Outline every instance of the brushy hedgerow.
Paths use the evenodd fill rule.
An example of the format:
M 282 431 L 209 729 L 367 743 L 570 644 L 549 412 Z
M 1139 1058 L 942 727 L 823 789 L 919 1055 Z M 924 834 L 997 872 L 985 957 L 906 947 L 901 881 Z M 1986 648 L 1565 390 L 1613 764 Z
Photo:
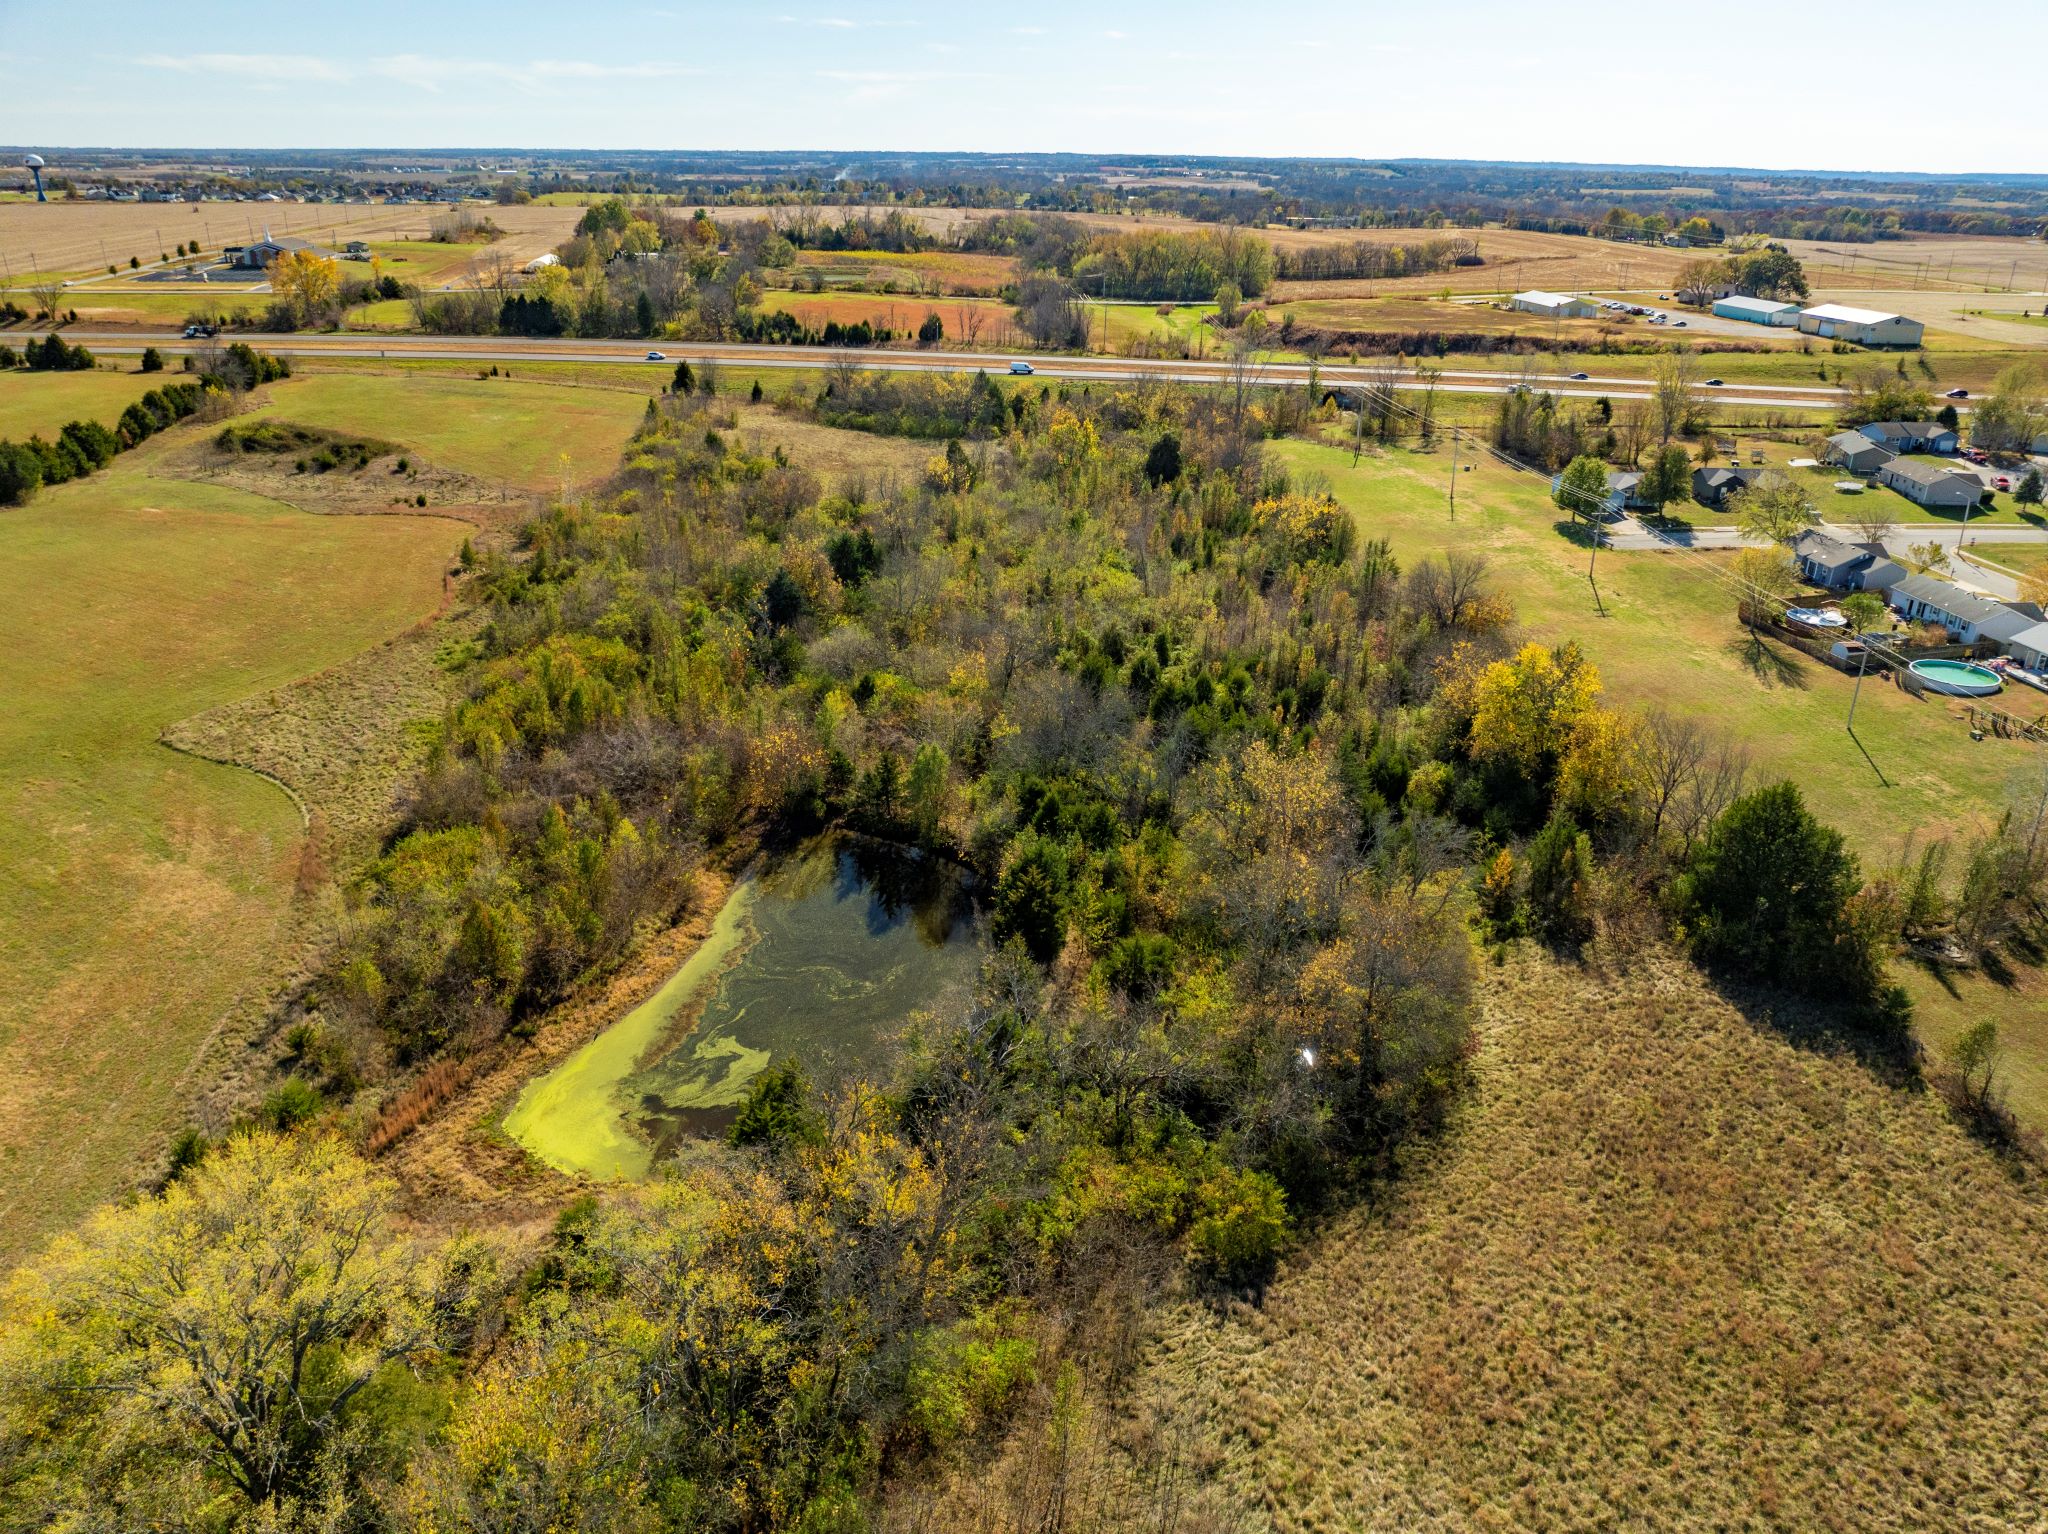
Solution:
M 1634 1528 L 1902 1530 L 2035 1527 L 2047 1491 L 2048 1217 L 2035 1187 L 2017 1184 L 1927 1097 L 1882 1085 L 1851 1059 L 1810 1051 L 1729 1006 L 1682 964 L 1654 958 L 1629 975 L 1603 976 L 1530 958 L 1488 973 L 1475 1086 L 1456 1123 L 1382 1209 L 1346 1215 L 1286 1267 L 1260 1310 L 1181 1308 L 1139 1393 L 1161 1436 L 1192 1428 L 1188 1459 L 1220 1467 L 1207 1501 L 1222 1527 L 1287 1531 Z

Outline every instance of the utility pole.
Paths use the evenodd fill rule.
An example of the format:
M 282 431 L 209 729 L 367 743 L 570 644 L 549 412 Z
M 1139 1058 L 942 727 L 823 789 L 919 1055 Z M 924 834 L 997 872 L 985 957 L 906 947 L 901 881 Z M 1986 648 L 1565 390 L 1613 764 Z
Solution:
M 1449 498 L 1449 510 L 1450 520 L 1455 521 L 1455 505 L 1458 476 L 1457 450 L 1458 446 L 1458 428 L 1453 427 L 1451 433 L 1451 472 Z
M 1846 725 L 1847 732 L 1853 737 L 1853 722 L 1855 710 L 1860 697 L 1860 690 L 1868 659 L 1869 649 L 1866 643 L 1859 646 L 1859 665 L 1856 680 L 1848 713 Z

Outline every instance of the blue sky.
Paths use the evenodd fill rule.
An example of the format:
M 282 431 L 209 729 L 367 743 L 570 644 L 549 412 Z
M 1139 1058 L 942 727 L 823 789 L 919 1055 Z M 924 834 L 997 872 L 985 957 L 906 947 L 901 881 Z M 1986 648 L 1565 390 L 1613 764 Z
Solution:
M 2015 62 L 2048 54 L 2048 5 L 2039 0 L 1983 0 L 1947 13 L 1893 0 L 1734 0 L 1706 9 L 1639 0 L 1449 0 L 1281 6 L 1047 1 L 1034 7 L 890 0 L 701 4 L 694 0 L 500 0 L 488 6 L 366 0 L 303 7 L 272 0 L 0 1 L 0 141 L 33 145 L 939 149 L 1551 159 L 1905 170 L 2048 170 L 2048 123 Z

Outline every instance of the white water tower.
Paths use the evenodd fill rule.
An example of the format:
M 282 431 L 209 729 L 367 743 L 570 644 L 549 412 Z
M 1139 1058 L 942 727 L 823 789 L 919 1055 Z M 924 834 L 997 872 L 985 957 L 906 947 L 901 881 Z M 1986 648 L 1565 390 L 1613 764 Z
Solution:
M 42 181 L 42 171 L 46 162 L 42 156 L 35 154 L 29 154 L 24 161 L 25 167 L 31 170 L 34 181 L 37 200 L 42 203 L 47 200 Z

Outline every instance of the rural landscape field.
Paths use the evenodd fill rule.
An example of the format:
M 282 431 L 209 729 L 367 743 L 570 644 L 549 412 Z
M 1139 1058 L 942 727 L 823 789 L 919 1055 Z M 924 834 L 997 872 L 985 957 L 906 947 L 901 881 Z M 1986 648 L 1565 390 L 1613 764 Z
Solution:
M 1489 1 L 1430 18 L 1311 7 L 1276 31 L 1203 5 L 1081 16 L 552 13 L 514 2 L 483 26 L 370 0 L 340 20 L 229 1 L 217 13 L 11 16 L 1 54 L 0 395 L 0 1534 L 151 1529 L 221 1534 L 1321 1534 L 1373 1530 L 2040 1530 L 2048 1491 L 2048 199 L 2024 89 L 1980 92 L 1966 146 L 1872 110 L 1867 80 L 1727 50 L 1729 24 L 1568 4 L 1541 38 Z M 1559 113 L 1597 38 L 1605 58 L 1716 60 L 1704 110 Z M 1774 41 L 1924 28 L 1917 12 L 1824 3 Z M 1979 24 L 2016 61 L 2048 42 L 2033 11 L 1995 0 Z M 1455 117 L 1414 83 L 1451 26 L 1464 70 Z

